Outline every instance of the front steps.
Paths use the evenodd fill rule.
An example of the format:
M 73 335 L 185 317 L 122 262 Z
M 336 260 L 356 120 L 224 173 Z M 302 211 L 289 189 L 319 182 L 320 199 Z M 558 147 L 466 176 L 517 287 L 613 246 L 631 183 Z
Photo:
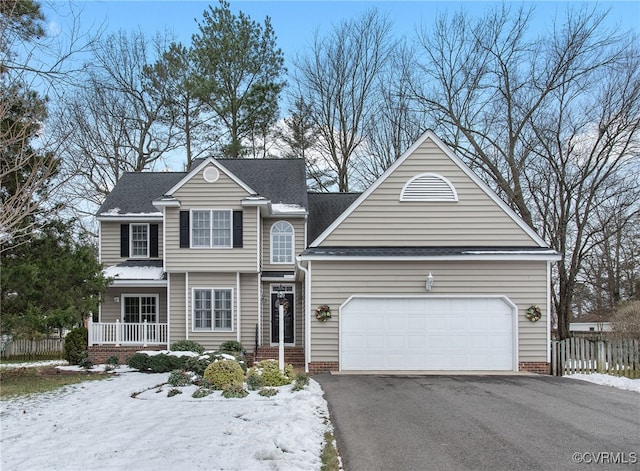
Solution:
M 285 362 L 295 367 L 304 367 L 305 360 L 303 347 L 284 347 L 284 358 Z M 267 359 L 273 359 L 278 360 L 279 356 L 279 350 L 278 346 L 260 346 L 255 353 L 254 361 L 256 362 Z

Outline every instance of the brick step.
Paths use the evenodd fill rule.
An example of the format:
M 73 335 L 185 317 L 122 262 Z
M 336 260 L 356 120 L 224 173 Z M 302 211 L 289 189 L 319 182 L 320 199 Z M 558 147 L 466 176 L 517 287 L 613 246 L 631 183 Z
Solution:
M 294 366 L 303 366 L 305 361 L 304 350 L 302 347 L 285 347 L 284 356 L 285 363 L 291 364 Z M 255 362 L 267 359 L 278 359 L 279 353 L 278 347 L 267 346 L 269 347 L 258 347 L 255 356 Z

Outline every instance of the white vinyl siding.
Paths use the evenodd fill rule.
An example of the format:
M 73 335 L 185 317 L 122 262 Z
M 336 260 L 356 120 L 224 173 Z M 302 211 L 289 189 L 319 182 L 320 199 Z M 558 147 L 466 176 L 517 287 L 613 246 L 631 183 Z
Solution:
M 292 225 L 285 221 L 278 221 L 271 226 L 271 263 L 278 264 L 286 263 L 291 264 L 293 263 L 294 240 L 294 231 Z
M 198 248 L 230 248 L 232 239 L 231 210 L 191 210 L 191 247 Z
M 193 301 L 193 330 L 216 330 L 233 331 L 233 289 L 201 288 L 194 288 L 192 297 Z

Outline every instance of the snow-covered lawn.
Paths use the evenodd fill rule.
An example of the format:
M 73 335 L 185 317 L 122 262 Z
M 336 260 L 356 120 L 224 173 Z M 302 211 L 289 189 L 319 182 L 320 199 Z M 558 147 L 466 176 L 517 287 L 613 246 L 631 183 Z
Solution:
M 589 374 L 574 374 L 563 376 L 567 378 L 581 380 L 603 385 L 614 387 L 620 389 L 632 391 L 640 393 L 640 379 L 632 379 L 624 377 L 619 377 L 605 374 L 595 373 Z
M 217 392 L 204 398 L 196 399 L 190 397 L 196 386 L 182 387 L 183 394 L 167 397 L 170 386 L 153 387 L 166 381 L 169 374 L 148 374 L 136 372 L 124 372 L 102 381 L 94 381 L 66 387 L 62 390 L 26 398 L 0 401 L 0 467 L 3 471 L 24 470 L 169 470 L 318 470 L 325 432 L 331 429 L 327 405 L 319 384 L 313 380 L 303 391 L 291 392 L 291 386 L 280 387 L 277 396 L 266 398 L 254 392 L 244 399 L 225 399 Z M 144 390 L 134 399 L 130 395 Z

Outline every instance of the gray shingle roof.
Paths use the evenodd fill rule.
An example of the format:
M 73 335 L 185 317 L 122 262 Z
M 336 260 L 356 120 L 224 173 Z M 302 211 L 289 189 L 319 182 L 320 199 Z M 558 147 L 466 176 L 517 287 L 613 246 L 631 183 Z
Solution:
M 360 193 L 308 193 L 309 208 L 308 227 L 308 239 L 310 242 L 314 240 L 350 206 L 360 195 Z
M 296 204 L 308 208 L 304 159 L 222 159 L 218 162 L 260 195 L 268 199 L 273 203 Z M 184 172 L 130 172 L 123 175 L 97 212 L 98 215 L 109 212 L 114 215 L 132 213 L 136 214 L 145 213 L 154 213 L 159 211 L 151 204 L 153 200 L 161 197 L 172 187 L 188 174 Z
M 98 215 L 108 212 L 116 214 L 138 213 L 155 213 L 159 211 L 152 205 L 152 201 L 157 198 L 163 196 L 165 192 L 182 179 L 186 174 L 183 172 L 130 172 L 124 174 L 117 183 L 113 190 L 107 197 L 97 212 Z M 115 211 L 116 207 L 120 210 L 116 213 Z
M 307 208 L 306 172 L 304 159 L 218 159 L 218 162 L 249 186 L 261 196 L 268 198 L 273 203 L 296 204 Z

